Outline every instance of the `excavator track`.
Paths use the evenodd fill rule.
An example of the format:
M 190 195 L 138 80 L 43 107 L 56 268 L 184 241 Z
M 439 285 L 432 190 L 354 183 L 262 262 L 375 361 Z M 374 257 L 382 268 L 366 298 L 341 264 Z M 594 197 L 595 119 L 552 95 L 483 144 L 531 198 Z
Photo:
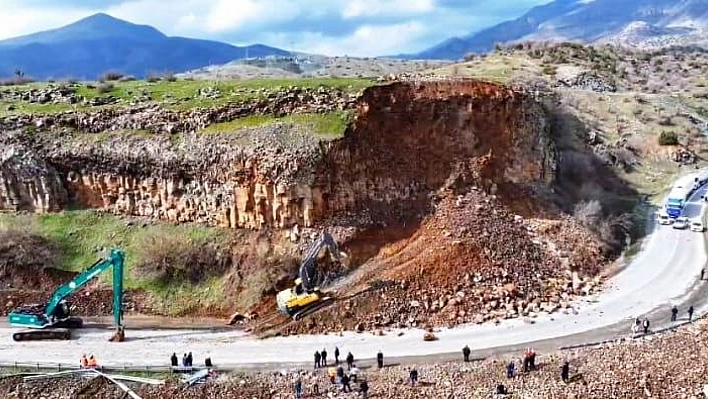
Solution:
M 25 341 L 48 340 L 67 340 L 71 339 L 71 329 L 64 329 L 50 328 L 48 329 L 26 330 L 25 331 L 17 332 L 13 334 L 13 341 Z
M 334 302 L 333 298 L 329 297 L 325 297 L 316 303 L 312 305 L 306 307 L 296 312 L 292 316 L 293 320 L 299 320 L 306 316 L 315 312 L 327 306 L 328 306 Z
M 13 336 L 13 341 L 26 341 L 49 340 L 67 340 L 71 339 L 71 330 L 81 328 L 83 327 L 83 319 L 72 317 L 58 322 L 49 327 L 41 329 L 30 329 L 14 333 Z

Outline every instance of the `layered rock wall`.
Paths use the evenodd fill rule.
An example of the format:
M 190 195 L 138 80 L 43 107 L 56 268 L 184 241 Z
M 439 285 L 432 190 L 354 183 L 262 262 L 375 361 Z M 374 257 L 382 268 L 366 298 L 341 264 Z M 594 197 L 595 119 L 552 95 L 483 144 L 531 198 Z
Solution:
M 348 215 L 360 220 L 365 212 L 376 220 L 422 215 L 430 204 L 429 195 L 446 183 L 455 171 L 482 155 L 490 162 L 486 178 L 491 185 L 502 183 L 530 186 L 549 183 L 554 179 L 555 155 L 544 113 L 538 104 L 524 94 L 492 84 L 470 81 L 454 82 L 401 82 L 367 89 L 357 103 L 357 119 L 342 139 L 324 143 L 301 127 L 283 124 L 218 135 L 183 134 L 178 136 L 161 134 L 125 137 L 118 135 L 97 138 L 87 132 L 96 130 L 89 127 L 78 133 L 28 134 L 21 130 L 3 135 L 3 145 L 16 151 L 6 156 L 0 174 L 0 209 L 47 211 L 59 210 L 70 202 L 76 206 L 179 222 L 189 221 L 235 228 L 289 227 L 295 224 L 311 226 L 329 217 Z M 12 166 L 22 159 L 21 153 L 31 154 L 40 173 L 20 173 Z M 180 126 L 173 113 L 167 112 L 165 120 Z M 153 116 L 155 126 L 165 126 L 157 116 Z

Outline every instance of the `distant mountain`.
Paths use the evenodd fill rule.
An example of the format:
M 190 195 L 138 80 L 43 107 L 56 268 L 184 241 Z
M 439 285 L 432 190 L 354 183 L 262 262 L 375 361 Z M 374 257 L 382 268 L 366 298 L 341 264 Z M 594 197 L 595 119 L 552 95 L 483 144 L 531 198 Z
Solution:
M 408 58 L 433 59 L 459 59 L 470 53 L 488 52 L 497 43 L 506 43 L 531 40 L 594 42 L 605 41 L 643 47 L 659 47 L 663 45 L 688 44 L 706 44 L 706 28 L 708 28 L 708 0 L 558 0 L 533 8 L 522 16 L 514 20 L 508 21 L 463 37 L 449 39 L 418 54 L 409 55 Z
M 64 78 L 95 79 L 108 70 L 141 77 L 154 73 L 172 72 L 176 73 L 213 64 L 222 64 L 236 59 L 274 55 L 289 55 L 287 51 L 262 45 L 239 47 L 220 42 L 167 36 L 150 26 L 133 24 L 101 13 L 86 18 L 60 28 L 0 41 L 0 77 L 9 77 L 18 69 L 35 79 Z

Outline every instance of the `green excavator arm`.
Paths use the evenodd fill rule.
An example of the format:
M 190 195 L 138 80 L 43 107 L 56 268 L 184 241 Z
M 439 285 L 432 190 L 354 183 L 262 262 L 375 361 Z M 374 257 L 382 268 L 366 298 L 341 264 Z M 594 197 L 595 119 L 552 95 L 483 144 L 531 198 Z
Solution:
M 69 282 L 56 289 L 45 306 L 20 308 L 12 312 L 8 317 L 10 324 L 17 326 L 36 328 L 45 328 L 50 327 L 68 318 L 69 314 L 65 301 L 69 296 L 79 290 L 99 274 L 113 267 L 113 307 L 114 323 L 118 334 L 122 337 L 115 339 L 122 341 L 123 329 L 123 289 L 124 267 L 124 253 L 118 249 L 112 249 L 108 258 L 101 259 L 85 270 Z

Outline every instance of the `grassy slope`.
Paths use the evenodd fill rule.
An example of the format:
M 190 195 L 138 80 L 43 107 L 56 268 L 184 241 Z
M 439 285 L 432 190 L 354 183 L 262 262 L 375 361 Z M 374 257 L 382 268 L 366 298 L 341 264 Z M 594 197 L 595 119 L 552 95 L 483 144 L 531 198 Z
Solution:
M 314 78 L 312 79 L 266 79 L 222 81 L 200 80 L 178 80 L 173 82 L 163 81 L 151 83 L 146 81 L 110 82 L 113 88 L 105 93 L 99 93 L 100 83 L 80 83 L 76 90 L 76 94 L 89 99 L 102 96 L 111 95 L 122 100 L 126 104 L 132 100 L 144 96 L 149 96 L 152 101 L 173 109 L 181 109 L 204 108 L 234 102 L 245 101 L 263 97 L 267 94 L 264 89 L 274 89 L 295 86 L 302 88 L 316 88 L 321 86 L 340 89 L 354 93 L 375 83 L 371 79 L 351 78 Z M 12 101 L 4 100 L 0 96 L 0 116 L 30 113 L 54 113 L 76 109 L 81 110 L 98 108 L 81 104 L 73 105 L 64 103 L 52 104 L 38 104 L 21 101 Z M 216 88 L 220 93 L 219 98 L 204 98 L 199 95 L 199 91 L 205 88 Z M 48 83 L 33 83 L 14 87 L 18 89 L 41 88 L 46 87 Z M 8 110 L 8 106 L 14 106 L 15 110 Z
M 111 215 L 102 215 L 92 211 L 68 211 L 60 213 L 42 215 L 22 214 L 16 215 L 0 214 L 0 229 L 13 225 L 25 226 L 35 232 L 56 242 L 62 250 L 62 256 L 58 268 L 73 271 L 79 271 L 93 264 L 102 255 L 101 248 L 121 247 L 126 253 L 126 288 L 136 288 L 143 289 L 155 295 L 159 304 L 164 304 L 162 311 L 168 314 L 177 314 L 185 311 L 188 301 L 190 306 L 218 305 L 224 300 L 224 294 L 220 288 L 221 282 L 217 279 L 211 279 L 196 285 L 187 284 L 166 286 L 137 278 L 133 270 L 143 257 L 143 248 L 150 243 L 150 237 L 172 235 L 187 237 L 194 243 L 228 239 L 233 233 L 220 229 L 189 225 L 175 225 L 159 224 L 143 226 L 139 221 L 130 225 L 125 221 Z M 111 273 L 105 273 L 99 277 L 103 282 L 108 283 L 111 277 Z
M 351 114 L 337 111 L 325 114 L 297 114 L 280 117 L 275 117 L 268 115 L 256 115 L 237 119 L 233 121 L 215 124 L 208 126 L 199 133 L 206 134 L 219 134 L 233 132 L 243 128 L 250 127 L 264 126 L 276 123 L 283 123 L 300 125 L 308 129 L 314 135 L 322 139 L 334 139 L 342 137 L 351 119 Z

